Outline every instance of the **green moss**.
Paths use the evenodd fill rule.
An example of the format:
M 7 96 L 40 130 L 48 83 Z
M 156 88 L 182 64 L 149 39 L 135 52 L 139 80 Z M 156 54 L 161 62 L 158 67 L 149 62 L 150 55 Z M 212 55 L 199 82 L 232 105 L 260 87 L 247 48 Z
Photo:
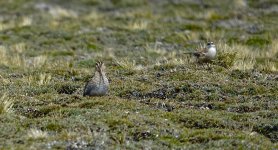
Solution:
M 70 51 L 64 51 L 56 50 L 58 51 L 53 50 L 49 52 L 46 54 L 54 57 L 61 56 L 74 56 L 74 52 Z
M 255 46 L 259 47 L 263 47 L 267 45 L 271 44 L 271 40 L 258 37 L 251 37 L 253 38 L 249 38 L 245 43 L 247 45 L 257 47 Z
M 101 51 L 101 47 L 94 43 L 88 43 L 87 46 L 87 51 L 92 52 L 96 52 Z
M 202 26 L 195 24 L 188 24 L 184 26 L 185 31 L 186 30 L 197 31 L 202 31 L 204 29 L 203 26 Z
M 59 131 L 57 132 L 63 131 L 61 130 L 65 127 L 64 126 L 56 123 L 50 123 L 45 126 L 45 130 L 54 131 Z
M 168 143 L 170 145 L 176 145 L 180 146 L 182 142 L 178 141 L 180 140 L 175 137 L 171 136 L 163 136 L 159 139 L 165 143 Z
M 207 128 L 224 128 L 225 126 L 226 125 L 222 123 L 222 122 L 215 118 L 210 118 L 202 116 L 194 115 L 194 117 L 188 117 L 190 116 L 184 117 L 183 117 L 179 120 L 185 127 L 192 128 L 196 128 L 200 129 Z
M 121 118 L 116 119 L 118 118 L 107 118 L 105 122 L 107 123 L 107 124 L 112 130 L 119 127 L 120 126 L 127 126 L 125 127 L 130 128 L 134 126 L 133 122 L 132 122 L 126 118 L 127 119 Z
M 147 4 L 147 1 L 145 0 L 112 0 L 111 2 L 115 5 L 119 7 L 119 6 L 122 7 L 133 7 Z
M 234 70 L 230 73 L 231 77 L 234 77 L 240 79 L 246 79 L 244 78 L 248 79 L 250 76 L 250 72 L 246 72 L 239 70 Z
M 101 3 L 101 0 L 88 0 L 90 1 L 86 0 L 82 0 L 80 1 L 87 5 L 93 5 L 91 6 L 97 5 Z
M 38 95 L 48 93 L 54 92 L 53 91 L 52 87 L 46 86 L 41 87 L 37 87 L 31 86 L 33 87 L 26 87 L 23 89 L 25 93 L 31 96 L 32 95 Z
M 187 37 L 181 34 L 174 33 L 172 34 L 171 34 L 165 37 L 164 40 L 165 42 L 172 43 L 176 43 L 183 44 L 187 39 Z
M 90 102 L 85 102 L 80 104 L 79 107 L 84 108 L 92 108 L 100 106 L 105 104 L 105 102 L 101 101 L 88 101 Z
M 239 38 L 235 37 L 230 37 L 232 38 L 229 38 L 227 42 L 230 44 L 234 44 L 241 43 L 241 40 Z
M 60 84 L 55 88 L 58 93 L 61 94 L 73 94 L 79 87 L 80 89 L 80 85 L 75 85 L 71 83 L 63 83 L 61 84 Z
M 259 133 L 260 133 L 270 138 L 272 142 L 277 142 L 278 140 L 278 132 L 277 130 L 278 126 L 277 122 L 274 121 L 273 123 L 262 123 L 255 126 L 254 129 L 256 131 Z
M 236 52 L 226 53 L 220 52 L 217 54 L 217 58 L 215 62 L 213 62 L 217 65 L 221 66 L 225 68 L 229 68 L 233 67 L 234 64 L 237 58 L 236 59 L 237 54 Z
M 209 21 L 214 21 L 228 19 L 229 17 L 221 14 L 219 13 L 212 13 L 209 18 Z

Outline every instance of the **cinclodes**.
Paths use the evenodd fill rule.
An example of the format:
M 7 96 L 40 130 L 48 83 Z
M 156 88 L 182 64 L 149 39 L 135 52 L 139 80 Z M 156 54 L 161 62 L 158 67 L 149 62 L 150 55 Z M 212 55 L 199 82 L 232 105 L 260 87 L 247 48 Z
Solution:
M 105 74 L 105 66 L 103 62 L 97 62 L 96 65 L 95 69 L 95 73 L 93 77 L 85 86 L 83 96 L 102 96 L 108 94 L 109 82 Z
M 203 48 L 202 46 L 201 49 L 196 52 L 189 52 L 184 54 L 192 54 L 197 58 L 199 63 L 208 62 L 213 61 L 211 60 L 215 59 L 217 51 L 216 48 L 215 44 L 212 42 L 208 42 L 206 46 L 206 47 Z

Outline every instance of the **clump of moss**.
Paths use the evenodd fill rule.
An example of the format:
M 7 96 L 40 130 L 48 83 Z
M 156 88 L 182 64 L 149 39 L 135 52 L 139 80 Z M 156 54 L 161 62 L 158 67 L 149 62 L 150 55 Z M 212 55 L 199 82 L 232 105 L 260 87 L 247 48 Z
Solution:
M 272 123 L 262 123 L 258 125 L 255 126 L 254 129 L 256 131 L 259 133 L 260 133 L 270 138 L 272 142 L 278 142 L 278 125 L 276 121 L 276 123 L 274 122 Z
M 271 40 L 259 37 L 252 37 L 248 39 L 245 43 L 247 45 L 257 47 L 263 47 L 269 44 L 271 44 Z
M 53 50 L 50 52 L 48 52 L 48 55 L 56 57 L 59 56 L 72 56 L 75 54 L 71 51 L 65 51 Z
M 212 22 L 213 21 L 222 20 L 230 18 L 229 17 L 229 16 L 218 13 L 214 11 L 212 11 L 209 15 L 207 19 Z
M 58 123 L 51 123 L 47 124 L 44 128 L 45 130 L 56 131 L 56 132 L 59 131 L 57 132 L 63 131 L 61 130 L 65 127 L 64 126 Z
M 221 66 L 225 68 L 231 68 L 234 64 L 236 60 L 237 53 L 235 52 L 219 52 L 217 56 L 217 58 L 214 63 L 217 65 Z
M 58 85 L 57 84 L 56 91 L 60 94 L 72 94 L 79 88 L 81 87 L 79 85 L 75 85 L 71 83 L 62 83 Z
M 98 45 L 94 43 L 88 43 L 87 45 L 87 49 L 85 49 L 89 52 L 97 52 L 101 51 L 102 48 Z
M 168 43 L 178 44 L 182 44 L 186 42 L 185 41 L 188 39 L 187 35 L 185 35 L 178 33 L 173 33 L 165 37 L 164 38 L 163 40 Z M 197 29 L 198 27 L 196 26 L 196 30 L 199 30 Z M 194 28 L 193 26 L 192 28 Z
M 115 6 L 120 7 L 133 7 L 142 5 L 146 5 L 147 3 L 147 1 L 143 0 L 111 0 L 111 1 Z
M 188 30 L 197 31 L 202 31 L 203 30 L 203 26 L 202 26 L 195 24 L 188 24 L 184 26 L 184 29 Z
M 249 72 L 245 72 L 240 70 L 233 70 L 230 74 L 230 76 L 235 78 L 240 79 L 250 78 L 251 74 Z
M 84 60 L 80 60 L 77 64 L 78 67 L 90 68 L 94 68 L 96 61 L 95 59 L 88 59 Z
M 242 43 L 241 42 L 241 40 L 237 37 L 230 37 L 227 42 L 227 43 L 232 44 Z

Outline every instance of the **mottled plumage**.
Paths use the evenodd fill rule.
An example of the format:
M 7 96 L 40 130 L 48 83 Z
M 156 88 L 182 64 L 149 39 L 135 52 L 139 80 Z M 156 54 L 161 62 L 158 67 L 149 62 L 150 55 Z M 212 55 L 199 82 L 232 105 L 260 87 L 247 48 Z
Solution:
M 93 77 L 85 86 L 83 96 L 102 96 L 107 94 L 108 93 L 109 83 L 107 78 L 105 74 L 105 67 L 103 62 L 97 62 L 96 65 L 95 69 L 95 73 Z
M 201 49 L 200 49 L 196 52 L 189 52 L 184 54 L 193 54 L 196 58 L 197 56 L 198 62 L 207 62 L 213 60 L 216 56 L 216 47 L 213 42 L 208 42 L 206 46 L 207 47 L 201 47 Z

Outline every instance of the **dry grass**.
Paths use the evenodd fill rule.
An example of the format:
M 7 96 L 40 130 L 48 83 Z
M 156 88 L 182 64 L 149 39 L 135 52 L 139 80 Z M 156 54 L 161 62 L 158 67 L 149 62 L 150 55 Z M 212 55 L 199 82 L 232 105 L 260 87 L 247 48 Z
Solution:
M 137 21 L 139 22 L 135 22 L 129 23 L 127 27 L 126 28 L 130 30 L 147 30 L 148 28 L 148 22 L 146 21 Z
M 135 60 L 131 60 L 126 58 L 124 59 L 117 59 L 114 61 L 117 65 L 126 70 L 131 71 L 138 71 L 143 69 L 145 68 L 141 65 L 137 65 L 136 61 Z
M 149 44 L 146 44 L 145 49 L 147 53 L 152 54 L 153 54 L 153 53 L 161 56 L 165 56 L 167 52 L 167 51 L 158 47 L 159 44 L 162 44 L 159 42 L 155 42 L 155 44 L 153 46 Z
M 0 99 L 0 114 L 11 113 L 13 112 L 13 105 L 14 105 L 12 100 L 6 95 L 8 94 L 3 94 L 1 98 Z
M 230 46 L 224 42 L 217 42 L 217 46 L 218 50 L 225 53 L 228 52 L 236 52 L 237 54 L 235 62 L 233 69 L 244 70 L 244 71 L 249 70 L 255 69 L 257 67 L 261 70 L 269 71 L 273 72 L 277 71 L 277 67 L 276 62 L 271 61 L 274 60 L 277 54 L 277 45 L 278 44 L 274 43 L 264 50 L 260 50 L 254 49 L 254 48 L 239 44 L 234 44 Z M 258 64 L 257 60 L 255 59 L 260 58 L 261 58 L 265 59 L 263 63 Z
M 48 137 L 48 133 L 44 131 L 36 129 L 30 129 L 27 133 L 27 137 L 33 139 L 40 139 L 47 138 Z

